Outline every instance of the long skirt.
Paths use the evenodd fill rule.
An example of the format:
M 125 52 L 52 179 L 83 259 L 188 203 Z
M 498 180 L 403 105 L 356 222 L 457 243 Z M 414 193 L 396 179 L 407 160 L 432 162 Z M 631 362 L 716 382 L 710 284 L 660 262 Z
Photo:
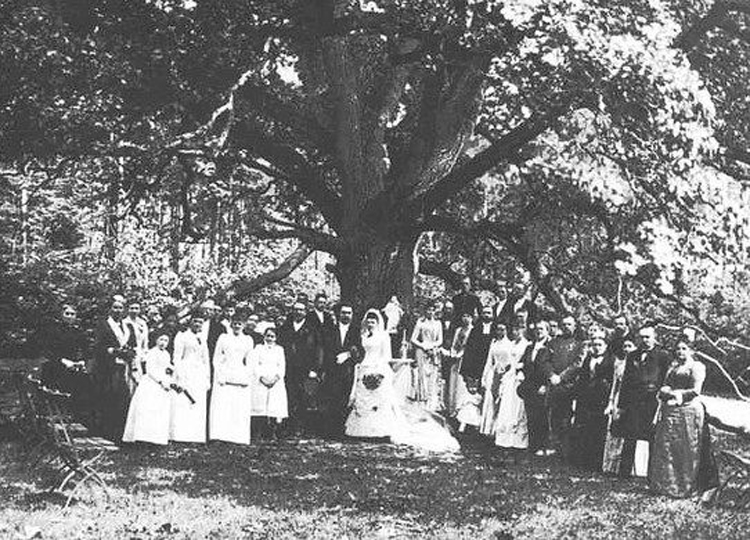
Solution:
M 166 445 L 169 440 L 171 409 L 171 398 L 170 393 L 149 377 L 144 376 L 138 385 L 131 401 L 122 440 L 126 442 L 145 442 L 162 445 Z
M 504 376 L 499 390 L 500 400 L 494 428 L 495 432 L 495 445 L 504 448 L 510 448 L 527 449 L 529 444 L 526 411 L 524 401 L 517 393 L 518 381 L 509 373 Z
M 172 414 L 170 430 L 170 440 L 181 442 L 200 442 L 205 443 L 207 434 L 207 392 L 205 391 L 190 391 L 195 403 L 191 403 L 185 394 L 181 393 L 171 392 L 172 410 Z
M 695 399 L 688 403 L 676 406 L 664 404 L 661 413 L 661 417 L 657 423 L 650 456 L 648 476 L 649 484 L 654 491 L 675 497 L 687 497 L 718 485 L 718 476 L 715 463 L 710 446 L 710 435 L 705 419 L 705 409 L 700 400 Z
M 394 433 L 398 420 L 397 409 L 397 402 L 393 386 L 393 375 L 390 367 L 368 366 L 362 366 L 356 371 L 351 400 L 351 411 L 345 423 L 345 434 L 350 437 L 365 438 L 380 438 L 389 437 Z
M 431 355 L 419 349 L 415 352 L 416 360 L 416 366 L 413 371 L 413 393 L 412 397 L 415 401 L 420 402 L 425 409 L 432 411 L 438 411 L 441 407 L 442 383 L 440 369 L 440 360 L 439 356 Z
M 624 439 L 612 434 L 611 430 L 612 422 L 611 415 L 608 421 L 602 463 L 602 472 L 609 474 L 617 474 L 620 470 L 620 465 L 624 442 Z
M 289 417 L 289 411 L 286 385 L 283 379 L 279 380 L 273 386 L 269 388 L 262 384 L 258 377 L 251 383 L 251 412 L 252 416 L 266 417 L 270 418 L 283 419 Z
M 210 440 L 220 440 L 240 444 L 250 444 L 251 399 L 250 388 L 246 387 L 226 384 L 222 385 L 215 384 L 211 396 L 210 418 L 209 425 Z
M 485 388 L 482 401 L 481 415 L 479 429 L 480 433 L 486 435 L 494 435 L 496 405 L 495 404 L 495 396 L 494 396 L 491 388 L 495 386 L 491 384 L 490 388 Z
M 449 366 L 444 370 L 447 375 L 444 382 L 444 388 L 443 392 L 444 402 L 444 409 L 447 416 L 452 417 L 456 415 L 458 381 L 460 377 L 459 370 L 459 363 L 457 359 L 453 358 L 446 360 L 449 362 Z
M 569 460 L 572 464 L 591 471 L 601 471 L 607 431 L 608 418 L 604 414 L 603 410 L 579 410 L 577 410 L 575 421 L 572 427 L 570 441 L 570 455 Z

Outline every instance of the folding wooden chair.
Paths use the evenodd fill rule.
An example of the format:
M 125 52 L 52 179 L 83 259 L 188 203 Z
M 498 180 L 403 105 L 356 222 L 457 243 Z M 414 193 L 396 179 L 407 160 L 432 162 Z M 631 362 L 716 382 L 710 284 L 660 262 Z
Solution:
M 711 497 L 707 502 L 712 505 L 717 505 L 721 504 L 741 510 L 750 506 L 750 459 L 744 457 L 729 451 L 718 451 L 719 469 L 725 477 L 719 486 L 714 492 Z
M 30 375 L 23 386 L 23 398 L 24 406 L 34 417 L 31 422 L 36 433 L 34 452 L 36 456 L 32 462 L 32 466 L 44 460 L 57 465 L 61 479 L 52 490 L 63 493 L 71 483 L 75 483 L 67 498 L 65 507 L 69 506 L 75 494 L 87 483 L 92 482 L 102 487 L 108 498 L 109 493 L 106 483 L 94 465 L 108 452 L 117 448 L 113 443 L 102 438 L 90 437 L 87 428 L 76 421 L 70 409 L 70 395 L 44 387 L 39 380 Z

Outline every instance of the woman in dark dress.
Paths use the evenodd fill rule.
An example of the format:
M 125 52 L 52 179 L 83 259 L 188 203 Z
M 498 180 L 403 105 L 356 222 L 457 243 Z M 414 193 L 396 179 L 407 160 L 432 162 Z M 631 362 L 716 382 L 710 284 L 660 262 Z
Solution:
M 601 471 L 608 421 L 606 410 L 614 373 L 614 359 L 607 351 L 607 345 L 603 335 L 596 335 L 593 339 L 579 372 L 574 387 L 574 393 L 576 401 L 571 458 L 573 464 L 592 471 Z
M 105 437 L 116 442 L 121 442 L 130 400 L 129 382 L 132 378 L 134 353 L 128 346 L 130 335 L 129 329 L 123 320 L 125 302 L 123 297 L 116 295 L 113 299 L 108 317 L 100 322 L 96 329 L 96 335 L 93 350 L 92 366 L 90 370 L 97 394 L 100 429 Z
M 692 347 L 686 341 L 679 341 L 677 347 L 677 358 L 668 371 L 664 383 L 659 391 L 660 409 L 650 456 L 648 478 L 650 487 L 658 493 L 678 497 L 687 497 L 707 490 L 718 485 L 718 474 L 710 446 L 710 438 L 704 406 L 699 398 L 706 375 L 705 366 L 694 359 Z

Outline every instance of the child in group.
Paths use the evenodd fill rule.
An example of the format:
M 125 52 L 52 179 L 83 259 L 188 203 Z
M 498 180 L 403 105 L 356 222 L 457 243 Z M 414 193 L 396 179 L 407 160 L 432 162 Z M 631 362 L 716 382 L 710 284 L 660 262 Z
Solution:
M 288 417 L 288 406 L 287 393 L 285 381 L 286 365 L 284 349 L 276 343 L 276 328 L 269 327 L 264 330 L 264 343 L 257 346 L 250 355 L 252 372 L 251 387 L 251 415 L 266 418 L 266 434 L 274 439 L 278 438 L 278 427 L 284 419 Z

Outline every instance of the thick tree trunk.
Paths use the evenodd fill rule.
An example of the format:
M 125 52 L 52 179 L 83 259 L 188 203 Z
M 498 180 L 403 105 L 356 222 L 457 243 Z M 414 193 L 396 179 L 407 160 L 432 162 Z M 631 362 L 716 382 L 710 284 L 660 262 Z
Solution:
M 343 301 L 352 303 L 357 312 L 363 312 L 369 308 L 382 308 L 392 296 L 396 295 L 403 306 L 408 309 L 413 301 L 413 287 L 416 268 L 414 258 L 417 237 L 404 240 L 388 239 L 369 235 L 365 241 L 360 241 L 346 254 L 338 258 L 335 270 L 341 287 L 341 297 Z

